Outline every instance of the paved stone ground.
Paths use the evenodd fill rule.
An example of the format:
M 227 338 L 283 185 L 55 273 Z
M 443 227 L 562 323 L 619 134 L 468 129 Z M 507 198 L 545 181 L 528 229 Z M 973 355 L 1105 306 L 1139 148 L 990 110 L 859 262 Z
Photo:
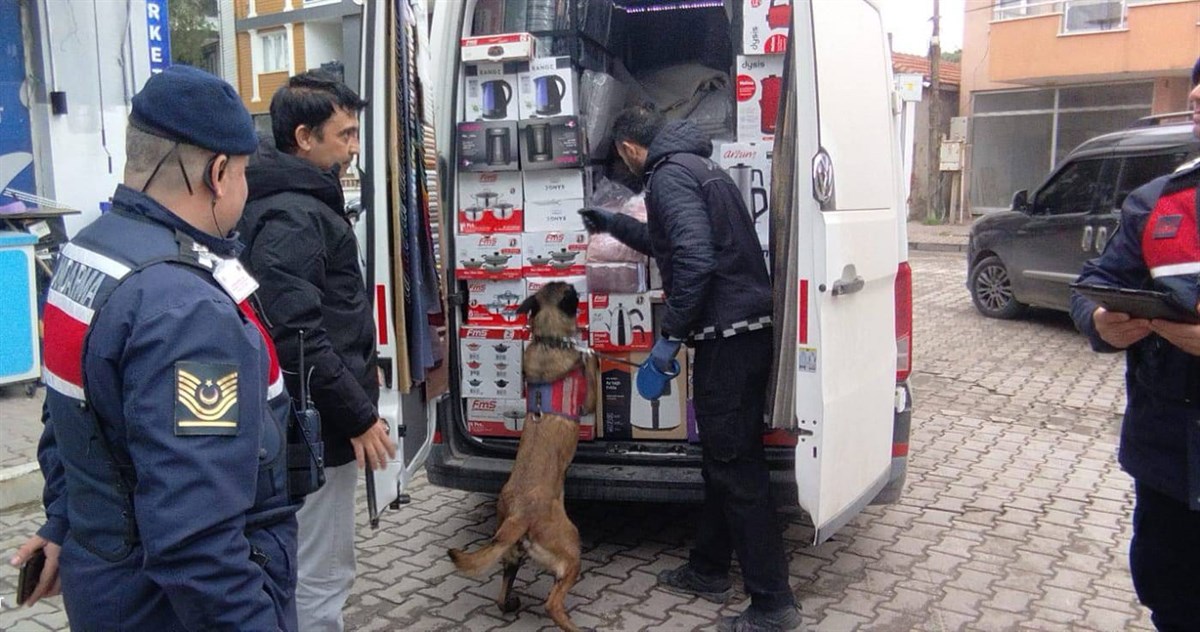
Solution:
M 1018 322 L 987 321 L 975 313 L 963 285 L 965 272 L 961 254 L 913 253 L 916 288 L 915 415 L 908 483 L 904 498 L 896 505 L 869 508 L 833 539 L 817 548 L 806 545 L 812 532 L 799 517 L 790 516 L 786 534 L 793 585 L 814 630 L 837 632 L 845 630 L 1150 630 L 1148 617 L 1134 600 L 1126 562 L 1132 504 L 1131 482 L 1114 464 L 1115 434 L 1123 405 L 1121 357 L 1092 355 L 1064 315 L 1044 312 Z M 486 541 L 494 527 L 493 500 L 486 496 L 442 489 L 418 481 L 411 505 L 386 515 L 380 531 L 359 530 L 359 575 L 347 610 L 348 628 L 356 630 L 553 630 L 541 604 L 551 579 L 527 566 L 516 583 L 524 607 L 514 615 L 501 615 L 491 601 L 499 585 L 499 572 L 478 580 L 455 575 L 444 549 Z M 739 611 L 747 604 L 742 594 L 724 608 L 655 589 L 654 573 L 682 562 L 697 511 L 686 506 L 601 505 L 568 507 L 584 538 L 584 575 L 567 602 L 576 623 L 607 631 L 710 629 L 717 616 Z M 0 610 L 0 630 L 63 629 L 60 599 L 30 610 Z M 0 550 L 10 551 L 36 526 L 37 507 L 27 506 L 0 513 Z M 11 596 L 16 573 L 0 572 L 0 594 Z
M 26 396 L 24 385 L 8 385 L 0 387 L 0 470 L 36 461 L 36 444 L 41 431 L 41 406 L 44 395 L 44 388 L 39 388 L 33 397 Z

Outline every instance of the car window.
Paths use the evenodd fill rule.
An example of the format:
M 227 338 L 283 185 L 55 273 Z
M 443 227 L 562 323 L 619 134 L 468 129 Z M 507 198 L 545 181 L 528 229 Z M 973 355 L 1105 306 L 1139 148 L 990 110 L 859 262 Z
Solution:
M 1104 159 L 1074 161 L 1061 170 L 1052 181 L 1043 186 L 1039 191 L 1034 202 L 1034 209 L 1037 214 L 1057 215 L 1090 212 L 1097 197 L 1101 172 Z
M 1118 184 L 1111 208 L 1120 208 L 1126 198 L 1133 190 L 1158 177 L 1169 174 L 1187 157 L 1186 152 L 1176 152 L 1169 154 L 1148 155 L 1128 157 L 1124 159 Z

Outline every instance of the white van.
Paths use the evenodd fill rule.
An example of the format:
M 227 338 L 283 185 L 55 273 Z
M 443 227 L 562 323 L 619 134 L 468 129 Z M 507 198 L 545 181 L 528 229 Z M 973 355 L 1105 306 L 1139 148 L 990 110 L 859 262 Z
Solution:
M 872 502 L 894 502 L 900 495 L 906 474 L 911 408 L 908 381 L 911 368 L 912 304 L 898 130 L 899 101 L 894 92 L 887 41 L 878 8 L 869 0 L 791 0 L 790 29 L 774 139 L 772 195 L 777 221 L 771 241 L 777 301 L 784 302 L 783 335 L 773 426 L 786 430 L 788 441 L 767 445 L 775 496 L 780 502 L 804 508 L 816 527 L 815 541 L 822 542 Z M 405 488 L 422 466 L 434 485 L 496 494 L 507 478 L 517 447 L 516 439 L 475 436 L 468 432 L 459 378 L 457 329 L 463 324 L 462 287 L 447 270 L 440 270 L 451 299 L 446 327 L 451 373 L 449 392 L 427 403 L 422 392 L 400 396 L 390 383 L 380 405 L 401 436 L 403 461 L 373 476 L 372 508 L 403 502 Z M 566 480 L 566 495 L 576 499 L 661 502 L 700 501 L 703 491 L 698 444 L 604 439 L 581 441 Z M 426 90 L 433 94 L 439 158 L 442 230 L 452 231 L 457 187 L 455 132 L 464 99 L 460 40 L 473 35 L 477 5 L 504 5 L 500 0 L 438 0 L 432 3 L 428 46 L 432 57 Z M 387 379 L 397 373 L 393 306 L 396 251 L 387 212 L 367 212 L 368 275 L 378 300 L 379 346 Z M 722 33 L 663 33 L 686 50 L 729 46 L 728 58 L 736 60 L 742 11 L 728 8 L 746 0 L 719 2 L 653 2 L 633 0 L 606 4 L 620 12 L 626 26 L 655 13 L 693 10 L 704 4 L 727 12 L 730 23 Z M 386 151 L 396 131 L 388 129 L 382 107 L 374 107 L 363 122 L 364 206 L 373 209 L 388 209 Z M 385 89 L 381 44 L 386 32 L 373 3 L 365 4 L 364 95 L 377 105 L 396 97 Z M 627 50 L 640 45 L 633 38 L 623 43 Z

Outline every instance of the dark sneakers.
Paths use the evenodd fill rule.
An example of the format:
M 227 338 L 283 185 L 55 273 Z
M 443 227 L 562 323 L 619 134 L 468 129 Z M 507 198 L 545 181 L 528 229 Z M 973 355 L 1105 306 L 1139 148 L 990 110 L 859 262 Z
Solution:
M 723 603 L 731 597 L 733 592 L 731 582 L 728 577 L 715 577 L 698 574 L 688 563 L 677 568 L 662 571 L 657 575 L 659 585 L 673 592 L 689 595 L 694 595 L 715 603 Z
M 765 632 L 804 631 L 804 625 L 799 608 L 791 605 L 781 609 L 765 612 L 749 607 L 741 614 L 735 617 L 724 617 L 718 623 L 718 632 Z

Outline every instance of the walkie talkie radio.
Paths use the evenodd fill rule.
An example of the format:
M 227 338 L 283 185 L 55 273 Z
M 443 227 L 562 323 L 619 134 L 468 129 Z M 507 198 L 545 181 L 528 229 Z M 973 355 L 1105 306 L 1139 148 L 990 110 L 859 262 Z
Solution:
M 302 329 L 299 333 L 299 351 L 298 398 L 293 400 L 295 415 L 294 423 L 289 426 L 287 455 L 289 496 L 296 498 L 305 496 L 318 490 L 325 483 L 324 462 L 324 446 L 321 436 L 321 425 L 320 416 L 309 397 L 308 386 L 309 377 L 306 371 L 304 355 L 304 337 L 305 333 Z

